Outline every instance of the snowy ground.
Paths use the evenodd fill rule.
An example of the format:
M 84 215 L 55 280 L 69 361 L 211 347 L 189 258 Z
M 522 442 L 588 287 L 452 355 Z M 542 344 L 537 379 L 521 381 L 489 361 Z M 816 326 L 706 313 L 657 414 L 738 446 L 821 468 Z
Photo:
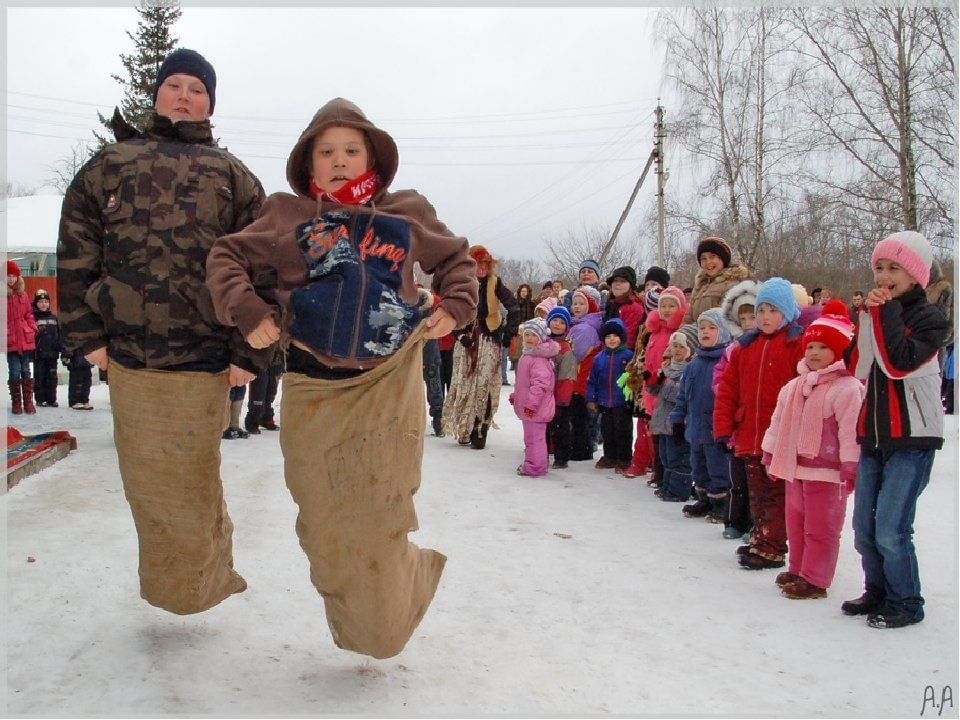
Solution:
M 719 526 L 681 517 L 679 505 L 659 502 L 640 479 L 626 480 L 580 462 L 541 479 L 520 478 L 513 473 L 522 456 L 521 429 L 505 398 L 484 452 L 458 446 L 451 438 L 426 437 L 423 485 L 416 501 L 422 529 L 411 538 L 450 556 L 434 602 L 404 653 L 380 662 L 335 649 L 294 532 L 295 507 L 284 486 L 277 434 L 223 442 L 222 476 L 234 528 L 235 563 L 250 588 L 200 616 L 180 617 L 152 608 L 138 596 L 136 536 L 117 470 L 106 386 L 94 387 L 92 412 L 40 408 L 35 416 L 16 416 L 15 425 L 26 434 L 66 428 L 77 436 L 80 449 L 40 474 L 27 478 L 0 500 L 6 515 L 7 581 L 4 638 L 7 661 L 3 716 L 301 716 L 600 715 L 900 717 L 958 717 L 958 559 L 957 422 L 948 417 L 948 445 L 937 457 L 932 482 L 919 502 L 916 537 L 926 600 L 927 621 L 904 630 L 878 631 L 840 613 L 840 601 L 861 594 L 861 573 L 847 520 L 837 577 L 826 601 L 790 601 L 773 585 L 774 571 L 748 572 L 735 565 L 735 541 L 721 539 Z M 945 686 L 957 700 L 939 708 Z

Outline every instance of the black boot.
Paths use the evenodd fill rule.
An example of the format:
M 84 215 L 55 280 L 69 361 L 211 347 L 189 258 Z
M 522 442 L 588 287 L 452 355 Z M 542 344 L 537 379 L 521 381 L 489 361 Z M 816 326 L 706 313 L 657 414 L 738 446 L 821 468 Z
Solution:
M 471 434 L 471 447 L 474 449 L 484 449 L 487 437 L 489 426 L 487 423 L 483 423 L 478 426 L 476 424 L 473 431 Z
M 685 517 L 703 517 L 707 515 L 711 506 L 706 491 L 698 487 L 694 489 L 698 499 L 694 503 L 686 505 L 681 509 Z
M 883 600 L 874 593 L 866 592 L 858 598 L 852 600 L 848 600 L 842 603 L 841 608 L 843 614 L 848 616 L 867 615 L 879 611 L 883 605 Z
M 708 499 L 710 506 L 709 512 L 707 517 L 710 522 L 716 524 L 724 523 L 728 513 L 729 497 L 729 493 L 725 493 L 718 495 L 708 494 Z

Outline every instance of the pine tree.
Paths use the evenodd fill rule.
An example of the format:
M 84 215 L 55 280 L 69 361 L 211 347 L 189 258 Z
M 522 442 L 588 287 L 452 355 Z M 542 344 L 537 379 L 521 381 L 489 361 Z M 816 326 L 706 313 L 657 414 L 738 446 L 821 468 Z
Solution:
M 145 128 L 154 106 L 152 97 L 153 83 L 163 59 L 175 48 L 178 38 L 171 36 L 171 28 L 181 15 L 179 0 L 142 0 L 136 9 L 140 17 L 135 35 L 127 31 L 127 35 L 134 44 L 134 53 L 119 55 L 127 77 L 115 75 L 110 76 L 124 87 L 124 97 L 120 106 L 123 117 L 130 125 L 141 131 Z M 98 112 L 99 119 L 108 130 L 115 133 L 116 112 L 112 118 L 107 118 Z M 100 147 L 110 141 L 95 132 Z

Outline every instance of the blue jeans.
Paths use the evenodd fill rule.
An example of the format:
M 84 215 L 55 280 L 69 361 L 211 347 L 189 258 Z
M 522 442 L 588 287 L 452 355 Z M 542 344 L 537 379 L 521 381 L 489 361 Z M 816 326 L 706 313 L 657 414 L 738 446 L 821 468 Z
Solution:
M 729 458 L 723 450 L 723 444 L 716 442 L 700 443 L 691 447 L 691 465 L 694 485 L 712 494 L 719 494 L 728 492 L 731 486 L 729 464 Z
M 854 500 L 853 524 L 855 547 L 861 556 L 867 594 L 884 601 L 888 609 L 923 618 L 923 604 L 917 558 L 912 538 L 917 500 L 929 481 L 935 450 L 928 449 L 873 450 L 862 448 L 858 468 Z
M 689 442 L 677 443 L 672 434 L 658 434 L 659 455 L 664 468 L 661 490 L 662 494 L 685 500 L 690 498 L 692 487 L 692 479 L 690 463 L 691 452 Z
M 7 354 L 8 370 L 8 383 L 13 384 L 17 383 L 22 379 L 29 379 L 31 376 L 31 370 L 30 366 L 32 351 L 24 351 L 22 352 L 10 352 Z
M 504 385 L 509 383 L 508 377 L 509 355 L 509 347 L 502 347 L 501 364 L 501 380 Z

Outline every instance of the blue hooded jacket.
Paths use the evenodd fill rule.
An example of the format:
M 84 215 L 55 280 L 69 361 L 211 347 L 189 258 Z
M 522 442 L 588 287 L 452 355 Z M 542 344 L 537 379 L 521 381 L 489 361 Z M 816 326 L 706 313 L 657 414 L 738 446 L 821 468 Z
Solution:
M 707 348 L 697 348 L 695 356 L 684 370 L 680 383 L 675 406 L 669 417 L 671 423 L 686 423 L 685 438 L 691 445 L 715 442 L 713 434 L 713 413 L 715 396 L 712 388 L 713 370 L 720 360 L 728 343 L 723 343 Z

